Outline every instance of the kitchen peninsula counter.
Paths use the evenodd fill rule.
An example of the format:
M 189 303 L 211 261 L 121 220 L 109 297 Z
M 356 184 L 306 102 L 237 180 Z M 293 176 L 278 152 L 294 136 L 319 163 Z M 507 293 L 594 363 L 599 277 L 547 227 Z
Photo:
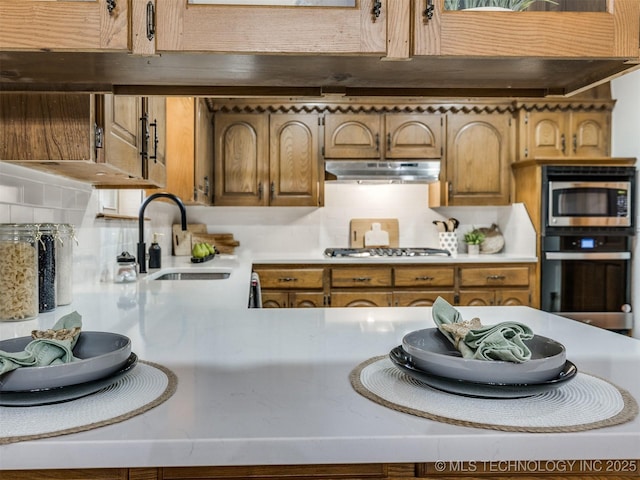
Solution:
M 83 330 L 117 332 L 131 337 L 133 350 L 141 359 L 163 365 L 177 374 L 178 386 L 172 398 L 149 411 L 119 423 L 79 433 L 0 446 L 0 470 L 65 469 L 132 469 L 147 478 L 163 478 L 163 470 L 150 467 L 269 466 L 286 476 L 286 466 L 321 465 L 371 465 L 370 474 L 377 478 L 421 476 L 419 465 L 445 463 L 467 467 L 476 463 L 514 460 L 549 461 L 594 460 L 604 473 L 606 459 L 626 459 L 634 472 L 615 470 L 616 478 L 637 477 L 640 455 L 640 418 L 615 426 L 574 433 L 539 434 L 510 432 L 450 425 L 392 410 L 361 396 L 350 386 L 349 373 L 368 358 L 386 355 L 410 331 L 433 326 L 430 308 L 246 309 L 250 264 L 244 261 L 216 259 L 206 268 L 230 269 L 230 279 L 222 280 L 169 282 L 140 279 L 137 283 L 83 285 L 71 304 L 29 321 L 0 324 L 1 339 L 27 335 L 34 329 L 50 328 L 62 315 L 77 310 L 83 317 Z M 526 307 L 459 307 L 465 319 L 478 315 L 486 324 L 515 319 L 531 326 L 535 333 L 553 338 L 567 346 L 567 357 L 582 371 L 607 379 L 640 399 L 640 341 Z M 171 478 L 212 478 L 186 474 L 172 468 Z M 321 475 L 346 477 L 344 471 L 328 469 Z M 380 474 L 374 466 L 383 464 L 389 467 Z M 351 477 L 365 476 L 366 466 Z

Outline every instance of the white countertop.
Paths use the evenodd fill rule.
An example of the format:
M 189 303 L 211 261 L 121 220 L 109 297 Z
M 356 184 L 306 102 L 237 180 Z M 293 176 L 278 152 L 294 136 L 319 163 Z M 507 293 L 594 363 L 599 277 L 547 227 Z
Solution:
M 76 309 L 83 317 L 83 329 L 120 332 L 131 338 L 134 352 L 142 359 L 162 364 L 177 373 L 179 384 L 174 396 L 154 409 L 123 422 L 80 433 L 0 446 L 0 469 L 123 467 L 208 465 L 257 465 L 404 462 L 426 462 L 442 460 L 510 460 L 640 458 L 640 418 L 621 425 L 577 433 L 550 434 L 514 433 L 455 426 L 396 412 L 362 397 L 352 389 L 348 377 L 353 368 L 370 357 L 387 354 L 410 331 L 433 326 L 430 308 L 246 309 L 251 262 L 221 257 L 202 265 L 189 265 L 184 257 L 171 262 L 192 268 L 230 269 L 231 275 L 228 280 L 171 282 L 141 280 L 133 284 L 88 284 L 75 293 L 74 303 L 26 322 L 0 323 L 0 339 L 26 335 L 34 328 L 50 328 L 59 317 Z M 598 375 L 625 389 L 640 401 L 640 341 L 525 307 L 459 307 L 465 319 L 477 315 L 487 323 L 514 319 L 530 325 L 537 334 L 551 337 L 566 345 L 568 358 L 583 372 Z

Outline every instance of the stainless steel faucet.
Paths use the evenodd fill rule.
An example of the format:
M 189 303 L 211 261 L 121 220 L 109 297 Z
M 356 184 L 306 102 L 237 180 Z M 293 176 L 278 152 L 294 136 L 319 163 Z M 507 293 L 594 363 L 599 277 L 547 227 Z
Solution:
M 181 215 L 181 227 L 183 231 L 187 231 L 187 225 L 186 210 L 184 205 L 180 198 L 173 194 L 161 192 L 152 194 L 143 201 L 139 211 L 139 222 L 138 226 L 139 230 L 139 241 L 137 245 L 137 260 L 139 267 L 139 273 L 147 273 L 146 258 L 146 246 L 144 242 L 144 212 L 148 204 L 152 201 L 158 198 L 166 198 L 174 201 L 179 207 Z

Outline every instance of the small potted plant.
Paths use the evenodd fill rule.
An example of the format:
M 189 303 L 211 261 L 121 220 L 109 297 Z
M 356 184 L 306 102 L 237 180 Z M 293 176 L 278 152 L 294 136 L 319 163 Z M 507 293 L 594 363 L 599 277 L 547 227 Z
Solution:
M 539 2 L 549 3 L 557 5 L 557 1 L 553 0 L 445 0 L 444 9 L 447 10 L 467 10 L 472 9 L 476 10 L 491 9 L 500 10 L 523 11 L 528 9 L 533 4 Z
M 467 245 L 468 249 L 468 254 L 471 256 L 479 255 L 480 245 L 485 239 L 485 234 L 474 227 L 472 230 L 464 234 L 464 241 Z

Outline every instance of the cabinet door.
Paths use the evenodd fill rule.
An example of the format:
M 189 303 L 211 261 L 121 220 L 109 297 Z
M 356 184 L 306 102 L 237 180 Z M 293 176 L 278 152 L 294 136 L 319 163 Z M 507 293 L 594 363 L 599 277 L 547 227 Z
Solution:
M 567 143 L 568 119 L 568 115 L 563 112 L 551 112 L 543 111 L 541 112 L 529 112 L 525 113 L 524 124 L 523 128 L 525 133 L 525 138 L 523 144 L 523 149 L 520 153 L 521 158 L 552 157 L 562 157 L 568 154 L 568 149 L 571 146 Z
M 495 290 L 461 290 L 458 295 L 459 301 L 458 305 L 463 306 L 488 306 L 495 305 Z
M 502 290 L 496 290 L 496 304 L 504 306 L 531 306 L 531 294 L 529 290 L 511 290 L 506 289 Z
M 227 114 L 215 116 L 215 182 L 214 205 L 263 206 L 268 204 L 268 117 L 264 114 Z
M 435 301 L 438 297 L 441 297 L 451 304 L 454 304 L 454 291 L 393 291 L 393 305 L 397 307 L 427 307 L 432 306 Z
M 121 171 L 139 179 L 143 178 L 142 144 L 143 140 L 141 119 L 143 110 L 142 97 L 106 94 L 104 98 L 104 140 L 105 162 Z
M 318 144 L 318 116 L 313 114 L 303 115 L 273 114 L 269 118 L 270 128 L 270 144 L 269 167 L 270 176 L 269 189 L 269 204 L 273 206 L 318 206 L 319 179 Z
M 166 186 L 166 112 L 166 98 L 153 96 L 144 98 L 145 110 L 148 122 L 148 133 L 146 163 L 144 178 L 148 180 L 154 185 L 160 187 Z
M 385 307 L 392 306 L 392 300 L 393 296 L 391 292 L 382 292 L 360 291 L 352 292 L 332 292 L 330 297 L 331 307 Z
M 324 303 L 325 297 L 323 292 L 289 292 L 289 304 L 291 308 L 320 308 L 325 306 Z
M 157 51 L 227 52 L 300 53 L 373 53 L 382 54 L 386 52 L 386 8 L 382 8 L 378 18 L 373 15 L 374 0 L 359 0 L 352 2 L 354 6 L 338 7 L 319 7 L 262 5 L 257 0 L 251 5 L 240 5 L 236 2 L 201 0 L 163 0 L 157 2 Z
M 262 301 L 262 308 L 287 308 L 289 303 L 289 297 L 287 292 L 277 291 L 264 291 L 264 289 L 261 293 Z
M 616 0 L 615 7 L 607 1 L 607 12 L 594 7 L 584 0 L 572 3 L 586 6 L 583 11 L 558 12 L 554 11 L 519 12 L 463 11 L 443 10 L 445 0 L 432 2 L 435 6 L 432 17 L 428 19 L 424 6 L 413 9 L 413 55 L 430 55 L 480 57 L 546 57 L 583 59 L 588 58 L 618 58 L 626 56 L 637 57 L 638 5 L 632 0 Z M 606 3 L 598 2 L 597 7 Z
M 200 204 L 209 205 L 212 203 L 213 190 L 212 184 L 213 180 L 214 148 L 213 117 L 204 99 L 200 98 L 195 100 L 195 137 L 194 156 L 195 182 L 194 186 L 195 196 L 195 201 Z
M 381 145 L 380 147 L 382 122 L 381 116 L 376 114 L 327 114 L 324 119 L 325 129 L 324 152 L 325 158 L 359 159 L 379 159 L 381 155 Z
M 448 205 L 505 205 L 509 203 L 510 172 L 509 161 L 511 150 L 511 114 L 468 114 L 452 115 L 448 117 L 447 141 L 446 177 L 448 184 Z
M 609 139 L 611 136 L 611 112 L 572 112 L 570 130 L 572 136 L 571 141 L 571 155 L 578 157 L 605 157 L 610 155 L 610 150 Z
M 128 50 L 128 1 L 107 2 L 107 0 L 56 1 L 46 0 L 0 0 L 0 50 L 55 50 L 59 49 L 81 51 L 108 50 Z
M 95 161 L 95 156 L 92 135 L 95 122 L 93 96 L 85 94 L 1 94 L 0 99 L 0 160 L 21 162 L 28 166 L 29 163 L 54 162 Z
M 440 158 L 442 154 L 443 121 L 444 117 L 440 115 L 400 114 L 386 114 L 385 119 L 385 126 L 386 158 Z

